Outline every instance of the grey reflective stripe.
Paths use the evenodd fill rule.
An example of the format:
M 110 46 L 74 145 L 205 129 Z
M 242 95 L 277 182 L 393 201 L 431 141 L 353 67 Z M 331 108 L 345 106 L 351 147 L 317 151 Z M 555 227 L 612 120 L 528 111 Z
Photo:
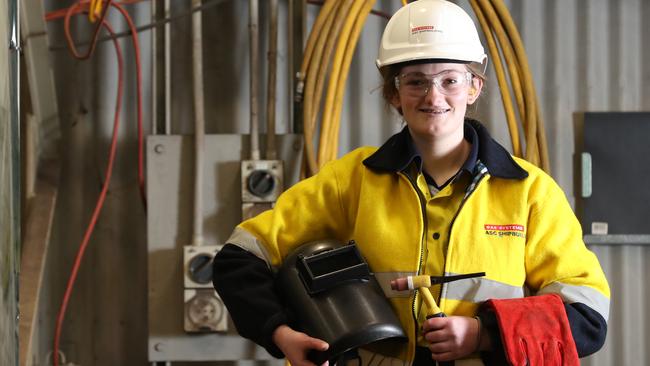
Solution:
M 590 287 L 565 284 L 559 282 L 555 282 L 541 289 L 537 293 L 538 295 L 542 294 L 555 293 L 560 295 L 564 301 L 570 304 L 575 303 L 581 303 L 598 312 L 607 322 L 609 315 L 610 300 L 604 295 L 598 291 Z
M 402 291 L 396 291 L 391 289 L 390 285 L 390 281 L 399 278 L 408 276 L 412 276 L 416 274 L 415 272 L 375 272 L 374 275 L 376 279 L 383 291 L 386 297 L 391 298 L 403 297 L 407 297 L 411 296 L 412 292 L 408 290 Z
M 523 287 L 512 286 L 498 281 L 484 278 L 473 278 L 469 279 L 465 279 L 449 283 L 444 286 L 442 297 L 449 299 L 478 303 L 490 299 L 498 299 L 519 298 L 524 297 L 524 291 Z M 448 273 L 445 275 L 457 275 L 454 273 Z
M 243 249 L 253 254 L 266 262 L 269 267 L 271 267 L 271 263 L 270 256 L 266 248 L 261 241 L 260 241 L 253 235 L 249 232 L 242 228 L 238 227 L 237 226 L 229 238 L 228 237 L 227 243 L 233 244 L 238 246 Z

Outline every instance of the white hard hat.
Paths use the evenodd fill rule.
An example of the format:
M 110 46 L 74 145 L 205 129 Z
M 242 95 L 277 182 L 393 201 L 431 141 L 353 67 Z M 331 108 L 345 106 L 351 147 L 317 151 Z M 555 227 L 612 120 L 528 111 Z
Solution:
M 460 7 L 450 2 L 442 0 L 418 0 L 407 5 L 398 10 L 390 19 L 384 31 L 379 49 L 379 54 L 376 63 L 378 68 L 385 66 L 408 61 L 427 59 L 443 59 L 484 64 L 487 58 L 480 40 L 474 23 L 468 14 Z

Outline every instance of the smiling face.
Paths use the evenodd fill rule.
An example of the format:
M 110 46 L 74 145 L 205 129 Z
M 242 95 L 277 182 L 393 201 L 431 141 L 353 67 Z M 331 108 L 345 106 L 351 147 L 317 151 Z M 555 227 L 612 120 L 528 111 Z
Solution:
M 467 106 L 474 103 L 480 93 L 483 81 L 478 77 L 474 77 L 467 81 L 463 78 L 459 79 L 455 77 L 450 78 L 446 75 L 465 75 L 468 71 L 466 65 L 457 63 L 424 63 L 405 66 L 401 69 L 398 77 L 400 86 L 391 99 L 391 104 L 401 112 L 413 137 L 432 141 L 453 136 L 462 140 L 464 119 Z M 406 77 L 419 74 L 421 80 L 428 84 L 425 92 L 419 94 L 414 92 L 414 83 Z M 447 88 L 450 84 L 455 82 L 456 86 Z

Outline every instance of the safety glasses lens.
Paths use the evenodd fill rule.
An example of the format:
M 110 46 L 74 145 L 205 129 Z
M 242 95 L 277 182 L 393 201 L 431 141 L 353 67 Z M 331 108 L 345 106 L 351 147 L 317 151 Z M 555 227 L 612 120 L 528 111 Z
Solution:
M 471 78 L 471 73 L 452 70 L 448 70 L 435 75 L 428 75 L 423 73 L 415 72 L 400 75 L 396 81 L 397 88 L 407 94 L 413 96 L 425 96 L 434 84 L 438 91 L 446 95 L 453 95 L 463 91 Z

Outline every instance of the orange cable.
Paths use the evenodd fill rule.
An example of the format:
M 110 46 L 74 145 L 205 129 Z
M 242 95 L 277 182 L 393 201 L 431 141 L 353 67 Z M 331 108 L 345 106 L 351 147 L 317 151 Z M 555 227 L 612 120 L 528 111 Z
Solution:
M 125 18 L 129 26 L 135 51 L 136 72 L 137 104 L 138 148 L 138 186 L 145 213 L 147 208 L 144 173 L 144 149 L 143 134 L 142 111 L 142 83 L 139 40 L 138 42 L 137 31 L 132 19 L 122 6 L 138 3 L 144 0 L 125 0 L 118 3 L 110 2 L 106 1 L 105 13 L 110 6 L 116 7 Z M 80 59 L 86 59 L 93 53 L 96 46 L 100 24 L 96 29 L 93 35 L 91 46 L 87 54 L 82 56 L 79 55 L 70 34 L 70 16 L 89 11 L 84 6 L 89 4 L 89 0 L 81 0 L 75 5 L 67 9 L 61 9 L 49 13 L 44 17 L 48 21 L 55 20 L 64 17 L 64 29 L 69 48 L 74 57 Z
M 102 208 L 107 194 L 116 154 L 117 142 L 117 133 L 119 126 L 119 118 L 121 110 L 121 104 L 123 88 L 122 80 L 123 72 L 123 61 L 121 49 L 117 40 L 112 40 L 115 46 L 118 63 L 118 83 L 113 132 L 110 148 L 109 159 L 107 164 L 104 183 L 89 223 L 77 253 L 57 317 L 54 339 L 54 366 L 59 366 L 59 349 L 61 332 L 67 307 L 78 273 L 80 265 Z M 104 26 L 112 36 L 114 33 L 111 26 L 105 19 L 106 14 L 112 0 L 108 0 L 98 26 Z M 79 3 L 70 7 L 69 14 L 86 4 Z M 75 57 L 80 58 L 73 47 L 71 51 Z M 91 54 L 94 48 L 93 44 L 86 58 Z M 69 29 L 66 29 L 66 33 L 69 34 Z
M 124 9 L 122 5 L 115 3 L 109 4 L 119 10 L 126 20 L 130 28 L 135 52 L 136 74 L 137 104 L 137 118 L 138 140 L 138 184 L 141 198 L 145 212 L 147 209 L 147 202 L 145 189 L 144 168 L 144 149 L 143 134 L 142 111 L 142 82 L 140 56 L 140 50 L 137 30 L 128 12 Z

